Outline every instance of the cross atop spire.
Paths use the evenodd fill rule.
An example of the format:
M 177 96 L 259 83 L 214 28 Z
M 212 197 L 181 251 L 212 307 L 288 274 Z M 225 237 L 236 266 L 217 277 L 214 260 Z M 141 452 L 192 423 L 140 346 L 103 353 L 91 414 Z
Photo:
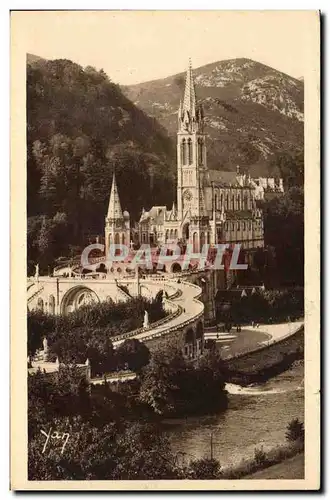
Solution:
M 119 197 L 118 190 L 116 182 L 115 173 L 113 173 L 113 177 L 110 197 L 107 216 L 107 219 L 114 219 L 121 220 L 123 219 L 123 215 Z
M 183 112 L 188 111 L 190 119 L 195 119 L 196 115 L 196 99 L 194 83 L 193 76 L 191 59 L 189 57 L 189 65 L 187 71 L 186 78 L 186 82 L 184 95 L 183 106 Z

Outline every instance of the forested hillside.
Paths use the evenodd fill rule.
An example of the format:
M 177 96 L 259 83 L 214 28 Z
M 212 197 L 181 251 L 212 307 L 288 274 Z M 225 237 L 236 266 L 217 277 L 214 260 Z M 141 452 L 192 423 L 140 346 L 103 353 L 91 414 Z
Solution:
M 49 61 L 33 56 L 27 56 L 27 103 L 28 257 L 30 268 L 34 262 L 39 261 L 42 267 L 51 264 L 54 257 L 68 254 L 68 241 L 73 245 L 85 245 L 90 235 L 102 234 L 110 191 L 113 171 L 115 170 L 123 209 L 129 210 L 132 220 L 138 218 L 142 206 L 172 202 L 174 191 L 174 149 L 167 133 L 154 118 L 150 118 L 130 101 L 102 70 L 98 71 L 91 67 L 84 68 L 68 60 Z

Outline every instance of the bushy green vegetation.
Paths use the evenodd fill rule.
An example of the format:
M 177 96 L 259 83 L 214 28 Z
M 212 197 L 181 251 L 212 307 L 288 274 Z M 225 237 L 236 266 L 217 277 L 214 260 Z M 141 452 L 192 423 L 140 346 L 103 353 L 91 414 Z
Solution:
M 78 247 L 88 245 L 88 235 L 103 234 L 104 219 L 111 187 L 112 174 L 115 170 L 123 208 L 128 210 L 135 221 L 143 205 L 172 203 L 173 179 L 172 161 L 174 149 L 166 132 L 154 119 L 149 117 L 124 96 L 118 86 L 111 82 L 103 70 L 98 71 L 91 67 L 84 68 L 68 60 L 61 59 L 52 61 L 39 60 L 27 65 L 27 168 L 28 204 L 28 273 L 37 260 L 40 264 L 40 271 L 46 271 L 56 257 L 71 255 L 66 242 Z
M 203 414 L 227 409 L 227 395 L 224 389 L 225 384 L 224 369 L 222 362 L 216 353 L 211 353 L 203 358 L 197 367 L 184 359 L 181 352 L 174 346 L 168 346 L 165 351 L 163 347 L 152 353 L 149 364 L 142 370 L 141 379 L 140 400 L 150 406 L 156 414 L 164 416 L 174 415 L 179 416 L 193 414 Z
M 218 321 L 224 321 L 227 323 L 241 324 L 255 322 L 265 323 L 272 322 L 281 322 L 295 319 L 304 316 L 304 292 L 303 288 L 296 288 L 294 289 L 268 290 L 262 291 L 258 290 L 254 293 L 250 293 L 243 297 L 238 293 L 232 301 L 231 306 L 225 310 L 218 309 L 217 317 Z
M 142 297 L 138 297 L 126 302 L 115 303 L 111 301 L 85 306 L 65 316 L 52 316 L 36 311 L 28 312 L 28 355 L 33 356 L 37 349 L 41 347 L 43 337 L 47 337 L 49 348 L 49 359 L 55 361 L 57 356 L 61 362 L 72 363 L 84 363 L 88 357 L 90 361 L 93 375 L 101 374 L 123 366 L 139 369 L 148 362 L 149 356 L 146 346 L 142 347 L 138 341 L 130 342 L 126 341 L 115 355 L 112 344 L 113 337 L 141 327 L 143 323 L 144 311 L 148 310 L 150 322 L 154 322 L 166 316 L 161 301 L 155 299 L 150 301 Z
M 28 472 L 30 480 L 82 479 L 166 479 L 178 477 L 178 472 L 167 439 L 162 435 L 152 422 L 145 423 L 145 410 L 138 401 L 124 395 L 111 391 L 108 385 L 92 387 L 90 394 L 73 366 L 60 372 L 59 380 L 52 379 L 40 373 L 29 377 L 28 384 L 29 435 L 28 452 Z M 65 450 L 61 453 L 63 441 L 50 439 L 44 453 L 42 452 L 46 439 L 40 430 L 47 432 L 68 433 L 69 437 Z
M 303 443 L 304 443 L 305 435 L 304 426 L 303 422 L 301 422 L 296 418 L 289 422 L 288 427 L 287 425 L 286 437 L 287 441 L 292 442 L 299 441 Z
M 276 260 L 276 267 L 267 271 L 272 273 L 272 281 L 276 284 L 287 285 L 304 285 L 304 152 L 293 155 L 287 153 L 278 155 L 273 159 L 273 174 L 282 176 L 284 183 L 285 194 L 268 201 L 263 206 L 264 214 L 265 244 L 273 248 L 275 252 Z

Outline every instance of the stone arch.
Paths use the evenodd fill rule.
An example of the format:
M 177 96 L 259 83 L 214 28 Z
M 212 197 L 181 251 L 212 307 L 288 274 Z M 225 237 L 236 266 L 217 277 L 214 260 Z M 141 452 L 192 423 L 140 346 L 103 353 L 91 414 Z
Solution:
M 177 239 L 178 237 L 178 231 L 176 228 L 174 231 L 174 239 Z
M 120 237 L 119 233 L 115 233 L 114 242 L 114 244 L 120 244 Z
M 61 314 L 65 315 L 78 309 L 84 305 L 87 305 L 91 303 L 99 302 L 99 298 L 95 292 L 86 286 L 79 285 L 72 288 L 66 292 L 62 299 L 60 308 Z
M 185 343 L 193 343 L 195 336 L 195 334 L 193 328 L 189 328 L 185 333 Z
M 185 342 L 184 353 L 187 358 L 191 359 L 195 357 L 195 348 L 196 340 L 195 333 L 193 328 L 190 328 L 186 331 L 185 336 Z
M 178 262 L 174 262 L 172 266 L 171 267 L 171 272 L 175 273 L 183 271 L 182 270 L 181 266 Z
M 55 315 L 55 298 L 52 294 L 51 296 L 50 294 L 48 302 L 48 306 L 49 314 Z
M 42 298 L 40 297 L 39 296 L 37 303 L 37 308 L 39 311 L 44 312 L 44 302 Z
M 174 233 L 172 228 L 170 231 L 170 240 L 173 240 L 173 235 Z
M 200 321 L 199 321 L 196 328 L 196 339 L 199 339 L 203 337 L 203 331 L 204 331 L 202 322 Z
M 165 241 L 166 243 L 169 238 L 169 229 L 167 229 L 165 235 Z

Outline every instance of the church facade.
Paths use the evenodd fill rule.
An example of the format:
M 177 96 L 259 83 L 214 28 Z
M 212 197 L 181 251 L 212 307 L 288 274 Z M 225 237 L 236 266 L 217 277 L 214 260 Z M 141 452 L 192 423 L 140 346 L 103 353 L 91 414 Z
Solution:
M 137 228 L 137 243 L 159 246 L 172 242 L 180 242 L 184 245 L 190 244 L 195 252 L 200 252 L 205 244 L 215 245 L 220 243 L 231 244 L 240 243 L 244 251 L 264 247 L 263 212 L 259 204 L 270 195 L 283 194 L 283 179 L 261 178 L 254 179 L 240 171 L 238 166 L 234 172 L 207 169 L 207 148 L 203 108 L 196 100 L 194 80 L 191 64 L 189 64 L 186 77 L 184 96 L 178 111 L 177 154 L 177 198 L 170 210 L 165 206 L 153 206 L 147 211 L 143 209 Z M 114 175 L 105 229 L 106 252 L 112 242 L 129 245 L 131 240 L 129 212 L 122 212 L 115 177 Z
M 246 249 L 264 247 L 263 212 L 257 205 L 257 194 L 260 190 L 256 189 L 256 183 L 249 177 L 239 173 L 239 169 L 235 172 L 208 170 L 207 165 L 207 152 L 206 135 L 204 129 L 204 114 L 202 106 L 197 104 L 191 64 L 189 64 L 186 79 L 184 98 L 179 107 L 178 114 L 177 153 L 177 200 L 169 211 L 166 206 L 154 206 L 148 211 L 143 210 L 138 226 L 139 237 L 140 243 L 150 243 L 160 245 L 170 241 L 180 241 L 186 244 L 191 244 L 196 252 L 200 251 L 205 243 L 214 244 L 222 243 L 233 244 L 239 242 Z

